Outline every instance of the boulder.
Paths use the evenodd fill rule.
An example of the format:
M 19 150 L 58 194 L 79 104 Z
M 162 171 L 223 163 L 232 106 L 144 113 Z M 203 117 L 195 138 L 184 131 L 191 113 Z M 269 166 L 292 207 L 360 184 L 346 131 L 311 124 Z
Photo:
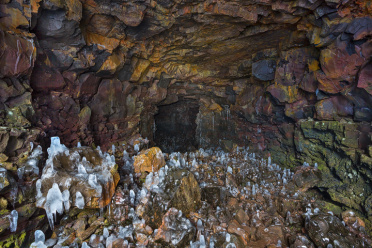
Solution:
M 261 60 L 252 64 L 252 74 L 258 79 L 264 81 L 269 81 L 274 79 L 275 77 L 276 60 Z
M 342 118 L 343 117 L 350 117 L 353 115 L 354 111 L 352 103 L 346 98 L 342 96 L 334 96 L 320 101 L 315 104 L 317 118 L 323 120 L 338 120 Z
M 103 154 L 100 150 L 94 150 L 89 147 L 80 147 L 68 149 L 64 145 L 60 144 L 59 138 L 53 136 L 51 145 L 48 149 L 48 158 L 44 167 L 41 179 L 36 183 L 37 195 L 37 205 L 45 209 L 47 213 L 51 226 L 53 226 L 53 215 L 57 212 L 61 214 L 65 208 L 67 212 L 71 206 L 76 206 L 79 208 L 102 208 L 109 204 L 115 191 L 115 188 L 120 179 L 114 159 L 107 154 Z
M 178 210 L 175 208 L 170 208 L 167 213 L 163 217 L 161 226 L 159 227 L 154 239 L 157 242 L 161 243 L 165 245 L 169 245 L 172 247 L 184 247 L 189 244 L 189 243 L 193 238 L 195 234 L 195 228 L 188 219 L 182 216 L 182 211 Z
M 151 148 L 143 151 L 138 155 L 134 157 L 134 169 L 135 173 L 151 172 L 155 172 L 165 165 L 165 162 L 163 154 L 159 147 L 153 147 Z
M 369 63 L 361 70 L 359 74 L 358 83 L 357 87 L 360 88 L 365 89 L 371 96 L 372 94 L 372 63 Z
M 201 203 L 201 191 L 197 181 L 192 173 L 187 174 L 189 175 L 183 177 L 180 184 L 174 194 L 172 199 L 169 205 L 180 210 L 187 215 L 191 213 L 189 212 L 194 212 L 200 207 Z
M 340 219 L 332 215 L 320 214 L 310 218 L 307 230 L 309 235 L 311 239 L 317 247 L 327 247 L 330 243 L 334 247 L 362 247 L 360 241 L 351 234 L 342 223 Z
M 14 34 L 7 33 L 0 30 L 0 76 L 5 77 L 16 76 L 20 76 L 29 74 L 34 62 L 36 55 L 36 51 L 34 41 L 31 39 L 27 39 Z
M 335 93 L 344 92 L 351 87 L 354 80 L 360 67 L 366 62 L 365 58 L 360 55 L 360 51 L 356 46 L 353 51 L 353 45 L 348 42 L 338 39 L 328 47 L 322 50 L 320 56 L 321 71 L 317 71 L 317 78 L 319 82 L 319 89 L 325 92 L 335 94 Z

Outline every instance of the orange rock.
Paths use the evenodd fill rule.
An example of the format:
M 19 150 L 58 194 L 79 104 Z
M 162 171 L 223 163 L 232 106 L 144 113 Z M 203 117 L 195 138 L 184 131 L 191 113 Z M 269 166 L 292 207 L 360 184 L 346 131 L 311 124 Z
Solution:
M 238 222 L 238 221 L 234 219 L 235 220 L 230 221 L 228 227 L 228 232 L 234 234 L 235 234 L 239 237 L 244 244 L 245 245 L 247 245 L 249 240 L 249 233 L 244 229 L 242 227 Z
M 161 149 L 157 147 L 153 147 L 151 148 L 141 152 L 138 156 L 135 156 L 134 161 L 134 167 L 135 173 L 150 172 L 155 172 L 165 165 L 165 161 Z

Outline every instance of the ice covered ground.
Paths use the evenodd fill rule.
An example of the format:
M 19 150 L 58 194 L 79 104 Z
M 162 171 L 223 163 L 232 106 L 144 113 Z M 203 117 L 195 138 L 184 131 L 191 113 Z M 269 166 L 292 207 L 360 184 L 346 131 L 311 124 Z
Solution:
M 124 152 L 124 166 L 120 168 L 122 177 L 108 206 L 100 209 L 81 208 L 83 198 L 75 193 L 74 197 L 64 197 L 61 185 L 52 184 L 48 191 L 45 202 L 50 199 L 50 209 L 53 214 L 66 210 L 65 201 L 71 204 L 70 211 L 56 224 L 52 238 L 42 242 L 36 239 L 40 248 L 48 242 L 53 247 L 183 247 L 198 248 L 221 247 L 371 247 L 371 241 L 365 233 L 363 221 L 353 211 L 344 211 L 336 206 L 332 206 L 317 192 L 311 189 L 312 181 L 322 179 L 316 165 L 305 164 L 294 171 L 281 168 L 271 162 L 271 158 L 266 159 L 260 158 L 246 148 L 239 148 L 229 154 L 220 150 L 199 150 L 195 152 L 164 154 L 166 165 L 149 167 L 148 161 L 155 162 L 159 160 L 144 160 L 142 154 L 152 154 L 159 158 L 159 152 L 142 152 L 136 147 L 132 153 Z M 80 167 L 78 163 L 74 168 L 77 177 L 91 173 L 88 166 Z M 86 182 L 93 187 L 99 177 L 85 176 Z M 141 163 L 135 162 L 141 154 Z M 58 148 L 61 153 L 66 153 L 62 148 Z M 52 159 L 53 167 L 57 167 Z

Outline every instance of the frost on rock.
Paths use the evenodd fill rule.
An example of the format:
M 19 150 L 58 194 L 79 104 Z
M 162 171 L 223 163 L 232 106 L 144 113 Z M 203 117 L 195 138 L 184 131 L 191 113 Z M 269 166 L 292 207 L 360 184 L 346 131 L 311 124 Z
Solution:
M 39 162 L 41 158 L 42 152 L 42 148 L 40 145 L 35 148 L 35 150 L 34 148 L 31 154 L 28 158 L 24 165 L 17 170 L 18 177 L 21 181 L 22 180 L 26 177 L 37 176 L 39 175 Z
M 95 149 L 88 147 L 77 147 L 69 149 L 61 143 L 58 137 L 52 137 L 51 141 L 51 145 L 48 149 L 48 157 L 41 178 L 36 184 L 36 194 L 37 206 L 45 209 L 51 226 L 53 225 L 53 214 L 55 219 L 56 213 L 62 213 L 69 210 L 71 205 L 80 208 L 88 207 L 95 208 L 102 208 L 108 205 L 114 193 L 116 186 L 120 179 L 114 157 L 102 152 L 99 148 Z
M 7 178 L 7 170 L 5 168 L 1 168 L 0 166 L 0 190 L 1 190 L 5 187 L 9 185 L 9 182 Z
M 154 239 L 157 240 L 162 240 L 175 246 L 180 247 L 185 247 L 194 236 L 195 228 L 188 219 L 179 214 L 180 211 L 174 208 L 170 208 L 167 213 L 163 216 L 162 223 L 157 232 Z

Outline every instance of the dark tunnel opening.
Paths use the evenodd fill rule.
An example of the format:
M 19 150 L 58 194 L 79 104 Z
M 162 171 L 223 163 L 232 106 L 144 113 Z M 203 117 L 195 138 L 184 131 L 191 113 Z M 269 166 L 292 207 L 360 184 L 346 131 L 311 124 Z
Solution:
M 175 103 L 158 107 L 159 111 L 154 117 L 155 120 L 156 130 L 154 134 L 154 142 L 165 152 L 169 153 L 175 151 L 184 152 L 197 149 L 199 145 L 196 136 L 196 131 L 197 127 L 196 120 L 199 109 L 199 105 L 196 100 L 184 99 Z

